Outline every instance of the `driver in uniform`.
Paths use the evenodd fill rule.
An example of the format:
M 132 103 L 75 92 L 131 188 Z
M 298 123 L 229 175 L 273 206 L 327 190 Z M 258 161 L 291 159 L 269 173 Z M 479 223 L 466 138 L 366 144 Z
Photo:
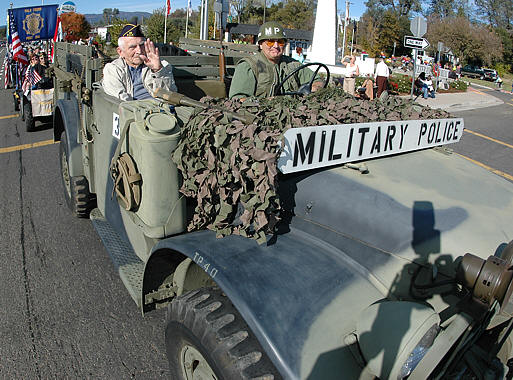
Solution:
M 242 59 L 237 65 L 232 80 L 229 93 L 229 98 L 246 98 L 251 96 L 262 97 L 279 95 L 278 86 L 283 79 L 295 69 L 301 66 L 300 62 L 290 57 L 283 55 L 287 41 L 283 28 L 279 23 L 271 21 L 263 24 L 259 30 L 257 42 L 259 46 L 259 51 L 256 55 Z M 285 82 L 280 92 L 286 92 L 297 91 L 301 85 L 309 83 L 314 74 L 310 69 L 306 68 L 299 71 Z M 324 81 L 317 80 L 312 83 L 312 92 L 316 91 L 324 85 Z

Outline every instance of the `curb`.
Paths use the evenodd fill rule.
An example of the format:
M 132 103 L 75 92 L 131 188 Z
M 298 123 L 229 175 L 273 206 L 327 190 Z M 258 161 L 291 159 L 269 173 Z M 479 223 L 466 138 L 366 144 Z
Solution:
M 469 83 L 469 86 L 473 86 L 486 89 L 493 90 L 508 94 L 513 94 L 513 91 L 508 91 L 502 88 L 496 88 L 483 85 L 470 82 L 466 82 Z

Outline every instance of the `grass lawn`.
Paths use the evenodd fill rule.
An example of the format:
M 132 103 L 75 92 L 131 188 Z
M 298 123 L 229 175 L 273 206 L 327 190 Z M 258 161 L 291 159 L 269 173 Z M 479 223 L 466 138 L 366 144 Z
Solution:
M 492 88 L 497 88 L 496 83 L 489 81 L 472 78 L 464 77 L 463 80 L 473 83 L 478 84 Z M 513 76 L 512 74 L 508 74 L 503 78 L 503 83 L 502 88 L 510 92 L 512 88 Z

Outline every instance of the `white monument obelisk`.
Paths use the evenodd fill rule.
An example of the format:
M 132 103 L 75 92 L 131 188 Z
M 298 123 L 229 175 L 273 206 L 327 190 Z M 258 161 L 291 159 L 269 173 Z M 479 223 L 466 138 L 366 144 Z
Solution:
M 315 24 L 312 45 L 312 51 L 308 54 L 307 58 L 309 62 L 320 62 L 329 65 L 336 65 L 336 49 L 337 27 L 337 4 L 336 0 L 318 0 L 316 14 Z

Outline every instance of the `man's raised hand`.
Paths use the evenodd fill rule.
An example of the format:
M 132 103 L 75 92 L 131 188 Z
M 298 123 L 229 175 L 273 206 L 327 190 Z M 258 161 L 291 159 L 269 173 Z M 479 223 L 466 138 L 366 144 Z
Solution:
M 148 38 L 144 43 L 145 54 L 141 54 L 141 57 L 145 65 L 149 67 L 153 72 L 157 72 L 163 67 L 161 62 L 159 53 L 158 48 L 156 48 L 153 42 Z

